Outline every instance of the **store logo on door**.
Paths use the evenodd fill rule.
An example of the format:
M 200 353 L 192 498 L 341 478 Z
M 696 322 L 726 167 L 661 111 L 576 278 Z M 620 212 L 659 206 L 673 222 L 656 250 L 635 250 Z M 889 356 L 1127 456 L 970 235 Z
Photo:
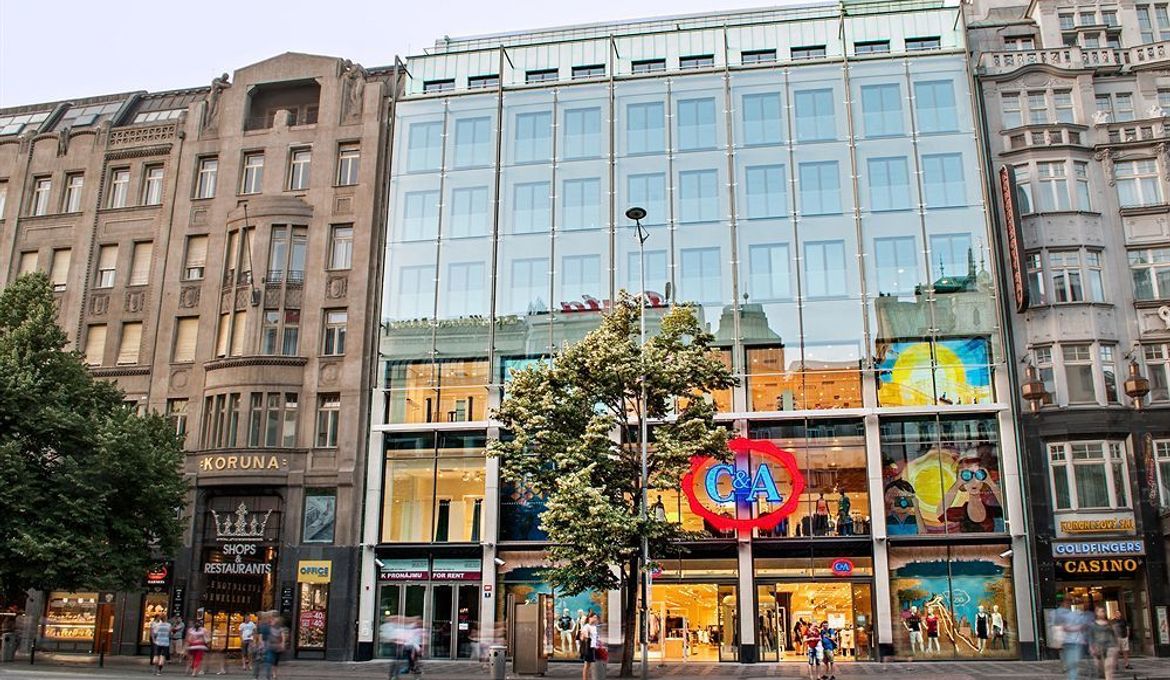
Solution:
M 769 441 L 738 438 L 730 441 L 728 446 L 735 456 L 726 462 L 707 456 L 692 457 L 690 470 L 682 479 L 682 489 L 693 511 L 716 529 L 722 531 L 757 528 L 771 530 L 795 510 L 806 484 L 794 455 Z

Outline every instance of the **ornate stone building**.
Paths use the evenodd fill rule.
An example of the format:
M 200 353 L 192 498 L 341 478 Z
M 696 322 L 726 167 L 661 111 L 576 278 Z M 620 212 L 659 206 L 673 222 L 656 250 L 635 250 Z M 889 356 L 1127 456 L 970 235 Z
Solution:
M 166 413 L 187 441 L 186 473 L 191 482 L 183 551 L 144 579 L 144 591 L 118 594 L 47 592 L 29 600 L 40 648 L 133 653 L 145 647 L 144 629 L 153 613 L 206 617 L 216 648 L 234 648 L 241 614 L 262 609 L 277 609 L 292 621 L 294 654 L 309 658 L 348 658 L 352 649 L 354 547 L 359 540 L 370 356 L 380 240 L 378 164 L 386 137 L 385 102 L 394 79 L 393 69 L 368 69 L 338 58 L 287 53 L 218 77 L 207 87 L 156 93 L 136 92 L 0 110 L 0 286 L 24 271 L 48 272 L 60 299 L 60 321 L 97 376 L 116 380 L 134 407 Z
M 1060 601 L 1124 614 L 1132 625 L 1134 653 L 1168 655 L 1167 608 L 1170 604 L 1163 533 L 1170 501 L 1170 232 L 1168 142 L 1170 138 L 1170 24 L 1165 5 L 1129 1 L 977 0 L 966 12 L 993 173 L 1004 172 L 993 191 L 1008 262 L 1015 259 L 1004 298 L 1016 297 L 1004 314 L 1012 332 L 1017 404 L 1023 414 L 1018 424 L 1034 554 L 1038 611 L 1051 611 Z M 1007 254 L 1011 227 L 1020 249 Z

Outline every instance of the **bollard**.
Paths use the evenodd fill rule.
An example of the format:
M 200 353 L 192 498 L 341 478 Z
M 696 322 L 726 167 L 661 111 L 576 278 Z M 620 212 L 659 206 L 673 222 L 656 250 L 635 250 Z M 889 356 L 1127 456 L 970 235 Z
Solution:
M 490 652 L 491 676 L 492 680 L 505 680 L 506 674 L 506 647 L 502 645 L 491 645 Z

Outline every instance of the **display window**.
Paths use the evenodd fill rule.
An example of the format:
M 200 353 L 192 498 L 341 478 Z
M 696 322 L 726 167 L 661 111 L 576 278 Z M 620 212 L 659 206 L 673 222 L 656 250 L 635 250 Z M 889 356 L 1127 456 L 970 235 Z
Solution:
M 878 401 L 881 406 L 965 405 L 990 403 L 993 398 L 990 361 L 990 343 L 986 337 L 926 340 L 898 340 L 879 344 L 877 367 Z
M 49 595 L 46 607 L 45 619 L 42 631 L 42 637 L 51 641 L 79 641 L 90 642 L 94 641 L 97 622 L 98 592 L 72 592 L 52 591 Z
M 150 633 L 150 628 L 156 616 L 162 616 L 169 619 L 169 594 L 165 592 L 150 592 L 145 595 L 143 603 L 142 625 L 140 639 L 140 643 L 147 645 L 152 644 Z
M 237 650 L 241 648 L 241 641 L 239 633 L 239 626 L 243 623 L 245 614 L 232 611 L 223 611 L 205 610 L 204 614 L 205 620 L 205 626 L 210 635 L 209 647 L 212 651 L 223 652 L 231 650 Z
M 298 650 L 324 650 L 326 643 L 327 617 L 329 584 L 301 583 L 300 590 L 296 637 L 296 645 Z
M 736 586 L 729 584 L 699 583 L 661 583 L 657 581 L 652 585 L 648 612 L 648 654 L 651 658 L 667 661 L 699 661 L 710 662 L 736 659 L 738 650 L 737 611 Z
M 747 385 L 750 411 L 826 410 L 862 407 L 860 363 L 855 351 L 844 351 L 831 347 L 806 347 L 803 353 L 799 347 L 747 347 Z
M 550 633 L 545 637 L 552 642 L 549 658 L 565 660 L 577 660 L 580 654 L 578 635 L 586 616 L 592 612 L 598 613 L 603 624 L 608 620 L 608 592 L 585 591 L 576 595 L 568 595 L 557 591 L 539 578 L 539 569 L 534 567 L 520 567 L 502 574 L 504 596 L 497 599 L 497 621 L 507 621 L 508 602 L 539 604 L 539 595 L 546 594 L 552 595 L 551 605 L 545 613 L 545 626 Z
M 795 511 L 772 529 L 755 529 L 758 538 L 867 536 L 870 525 L 864 427 L 860 420 L 810 420 L 780 425 L 753 423 L 749 428 L 750 439 L 767 440 L 794 454 L 805 480 L 805 487 Z M 758 497 L 756 515 L 770 512 L 780 506 Z M 782 498 L 787 499 L 786 489 L 780 488 Z
M 838 646 L 837 661 L 870 659 L 875 653 L 872 584 L 825 580 L 763 584 L 757 586 L 757 644 L 762 661 L 806 661 L 806 650 L 801 644 L 804 628 L 812 624 L 831 627 Z
M 889 553 L 891 612 L 894 628 L 894 647 L 898 656 L 918 658 L 1016 658 L 1019 652 L 1010 552 L 1005 544 L 978 546 L 891 547 Z
M 487 360 L 453 360 L 436 363 L 426 362 L 388 362 L 385 366 L 384 379 L 387 399 L 384 416 L 387 423 L 415 423 L 476 421 L 485 420 L 490 369 Z
M 892 537 L 923 534 L 1000 533 L 1005 530 L 1004 499 L 1001 489 L 1000 453 L 997 423 L 994 416 L 969 418 L 921 417 L 884 420 L 880 422 L 886 533 Z

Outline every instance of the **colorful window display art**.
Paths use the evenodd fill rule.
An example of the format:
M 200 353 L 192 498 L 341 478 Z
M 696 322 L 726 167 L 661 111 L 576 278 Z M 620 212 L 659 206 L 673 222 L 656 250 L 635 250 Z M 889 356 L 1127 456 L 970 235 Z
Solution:
M 1007 545 L 893 548 L 889 552 L 891 609 L 894 626 L 894 645 L 897 656 L 921 658 L 1013 658 L 1018 656 L 1018 633 L 1011 572 L 1011 557 L 1001 557 Z
M 507 574 L 504 589 L 505 597 L 498 602 L 497 620 L 504 620 L 504 604 L 509 600 L 518 603 L 537 603 L 539 594 L 553 594 L 552 606 L 545 612 L 546 640 L 552 645 L 547 651 L 551 659 L 579 659 L 578 634 L 587 614 L 593 612 L 598 613 L 603 623 L 607 620 L 607 592 L 586 591 L 576 595 L 569 595 L 555 591 L 549 584 L 539 580 L 538 568 L 519 568 Z M 521 582 L 513 582 L 513 579 L 525 579 Z
M 965 338 L 959 339 L 897 341 L 879 345 L 877 371 L 879 403 L 883 406 L 905 406 L 971 404 L 989 403 L 992 398 L 989 347 L 987 338 Z
M 926 417 L 888 420 L 881 424 L 881 443 L 883 459 L 883 480 L 887 536 L 926 534 L 991 533 L 1004 531 L 1003 495 L 1001 489 L 997 430 L 994 417 L 956 419 Z

